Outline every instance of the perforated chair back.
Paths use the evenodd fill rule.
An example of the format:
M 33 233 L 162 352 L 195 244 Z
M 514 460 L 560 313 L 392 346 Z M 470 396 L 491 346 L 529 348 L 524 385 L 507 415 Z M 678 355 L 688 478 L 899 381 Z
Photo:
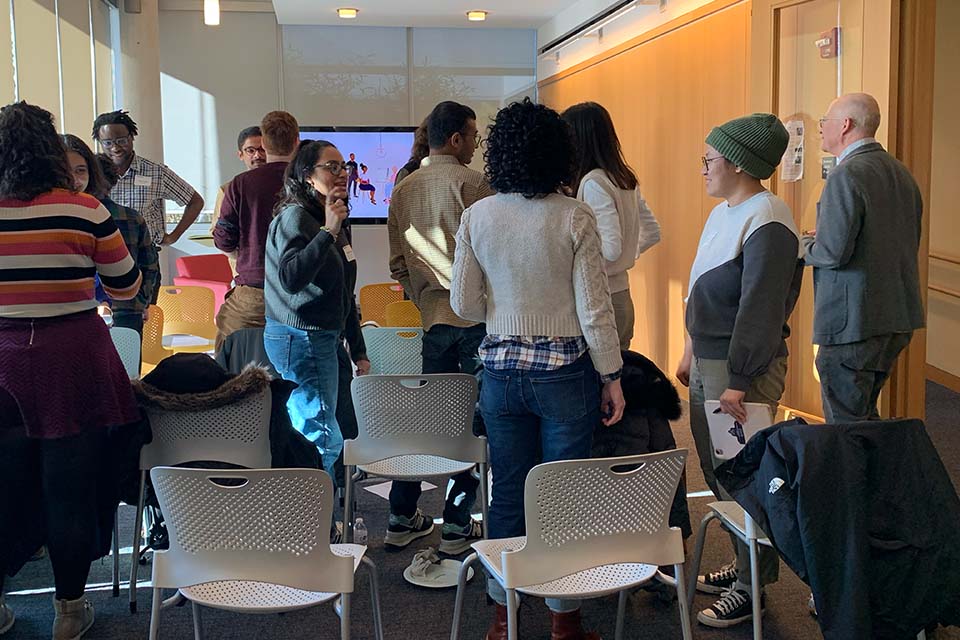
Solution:
M 163 588 L 179 588 L 217 581 L 240 580 L 276 584 L 316 592 L 351 593 L 354 581 L 354 559 L 332 554 L 329 539 L 333 500 L 332 482 L 324 471 L 309 469 L 213 470 L 157 467 L 150 472 L 169 535 L 169 550 L 155 552 L 153 563 L 153 586 Z
M 359 303 L 362 322 L 374 322 L 379 325 L 385 325 L 386 321 L 385 311 L 387 304 L 403 300 L 403 287 L 394 281 L 393 283 L 381 283 L 366 285 L 360 288 L 359 295 Z
M 658 565 L 682 564 L 684 560 L 681 531 L 668 525 L 669 512 L 687 456 L 686 448 L 658 453 L 612 458 L 551 462 L 535 466 L 526 477 L 524 493 L 526 544 L 519 550 L 503 552 L 502 558 L 506 589 L 551 582 L 587 569 L 620 563 L 640 563 Z
M 385 312 L 385 324 L 381 326 L 394 327 L 422 327 L 422 318 L 421 313 L 417 306 L 411 301 L 407 300 L 401 300 L 401 301 L 389 303 L 386 307 Z
M 366 326 L 361 329 L 371 367 L 370 373 L 391 375 L 402 374 L 420 374 L 422 370 L 422 349 L 423 329 L 416 327 L 378 327 Z
M 345 465 L 364 465 L 400 455 L 430 455 L 466 462 L 487 462 L 486 439 L 473 436 L 472 424 L 478 390 L 477 380 L 468 374 L 424 374 L 415 377 L 398 375 L 367 375 L 355 378 L 351 384 L 351 392 L 358 423 L 358 438 L 345 441 L 344 460 Z
M 196 461 L 216 461 L 251 468 L 269 468 L 271 463 L 269 433 L 272 398 L 269 386 L 261 392 L 220 407 L 199 411 L 161 411 L 150 408 L 147 412 L 153 437 L 152 441 L 141 449 L 140 468 L 145 471 L 157 466 L 170 466 Z
M 172 355 L 173 351 L 163 347 L 162 342 L 164 319 L 163 310 L 158 306 L 152 304 L 149 308 L 148 318 L 143 327 L 142 348 L 141 358 L 144 364 L 143 372 L 146 373 L 164 359 Z
M 164 310 L 163 335 L 194 335 L 211 340 L 215 339 L 217 331 L 215 323 L 215 299 L 213 291 L 205 287 L 191 286 L 162 286 L 159 292 L 157 304 Z
M 110 331 L 111 338 L 129 378 L 137 378 L 139 374 L 141 362 L 141 339 L 140 334 L 133 329 L 124 327 L 112 327 Z

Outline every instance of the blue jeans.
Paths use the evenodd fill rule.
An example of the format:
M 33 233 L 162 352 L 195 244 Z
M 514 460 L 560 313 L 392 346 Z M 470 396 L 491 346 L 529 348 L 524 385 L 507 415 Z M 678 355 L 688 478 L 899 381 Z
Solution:
M 267 318 L 264 333 L 264 346 L 271 363 L 282 377 L 297 384 L 298 388 L 290 394 L 287 405 L 292 425 L 318 448 L 322 457 L 324 469 L 334 478 L 334 464 L 343 447 L 343 438 L 336 417 L 338 386 L 338 364 L 337 349 L 340 332 L 333 330 L 321 330 L 309 331 L 294 328 Z
M 123 327 L 133 329 L 142 336 L 143 324 L 143 311 L 131 311 L 115 310 L 112 312 L 113 320 L 113 327 Z
M 538 463 L 590 457 L 592 434 L 600 419 L 600 381 L 589 357 L 585 355 L 576 362 L 553 371 L 484 370 L 480 398 L 480 408 L 486 425 L 493 475 L 492 502 L 489 511 L 489 537 L 493 539 L 525 535 L 524 504 L 524 485 L 528 472 Z M 579 609 L 579 600 L 546 599 L 546 604 L 553 612 L 565 612 Z M 490 597 L 500 604 L 506 604 L 506 591 L 494 580 L 488 577 L 487 590 Z

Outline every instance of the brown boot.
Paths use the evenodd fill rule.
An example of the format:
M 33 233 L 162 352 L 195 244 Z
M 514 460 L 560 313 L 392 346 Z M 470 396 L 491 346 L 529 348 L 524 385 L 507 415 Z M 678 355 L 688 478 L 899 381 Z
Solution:
M 578 609 L 570 612 L 560 613 L 551 612 L 552 623 L 551 640 L 602 640 L 597 632 L 585 632 L 582 627 L 580 609 Z
M 495 617 L 493 622 L 486 633 L 485 640 L 508 640 L 507 609 L 505 605 L 495 604 Z

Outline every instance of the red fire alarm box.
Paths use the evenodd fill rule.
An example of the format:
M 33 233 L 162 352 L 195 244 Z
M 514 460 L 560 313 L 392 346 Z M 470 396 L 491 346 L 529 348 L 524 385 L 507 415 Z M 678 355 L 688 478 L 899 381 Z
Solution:
M 818 40 L 815 43 L 819 50 L 820 56 L 823 59 L 835 58 L 839 55 L 840 47 L 840 27 L 833 28 L 821 33 Z

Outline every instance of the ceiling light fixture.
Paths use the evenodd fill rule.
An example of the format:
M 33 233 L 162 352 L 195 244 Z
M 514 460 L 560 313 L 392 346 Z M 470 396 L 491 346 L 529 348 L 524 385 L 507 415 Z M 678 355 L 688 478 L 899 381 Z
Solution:
M 467 17 L 469 21 L 485 21 L 488 14 L 488 12 L 483 10 L 472 10 L 467 12 Z
M 215 26 L 220 25 L 220 4 L 219 0 L 204 0 L 204 24 L 210 26 Z
M 359 12 L 359 10 L 355 8 L 338 8 L 337 11 L 338 17 L 342 19 L 357 19 Z

